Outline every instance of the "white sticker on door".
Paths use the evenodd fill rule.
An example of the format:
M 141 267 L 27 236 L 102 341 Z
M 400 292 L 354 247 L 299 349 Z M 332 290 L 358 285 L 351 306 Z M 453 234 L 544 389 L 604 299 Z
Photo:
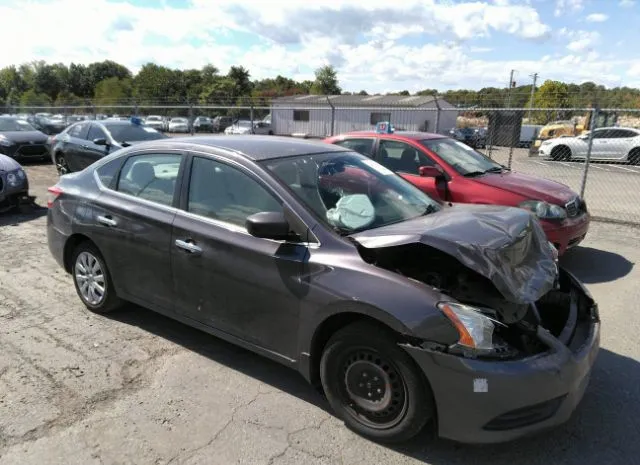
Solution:
M 475 378 L 473 381 L 473 389 L 475 393 L 484 393 L 488 392 L 488 380 L 484 378 Z

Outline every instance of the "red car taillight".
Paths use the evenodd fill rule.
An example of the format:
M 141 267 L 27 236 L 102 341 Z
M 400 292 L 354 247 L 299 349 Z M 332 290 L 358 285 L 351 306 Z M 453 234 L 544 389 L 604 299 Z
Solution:
M 56 199 L 63 193 L 62 189 L 56 186 L 48 187 L 47 207 L 50 208 L 52 207 Z

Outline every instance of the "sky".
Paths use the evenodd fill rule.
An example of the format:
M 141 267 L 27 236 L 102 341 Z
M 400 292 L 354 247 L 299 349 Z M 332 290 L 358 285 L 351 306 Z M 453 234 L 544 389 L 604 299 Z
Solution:
M 621 86 L 640 87 L 640 0 L 367 0 L 325 0 L 316 2 L 301 0 L 0 0 L 0 67 L 32 61 L 89 63 L 110 58 L 136 72 L 146 61 L 174 68 L 199 68 L 211 62 L 224 73 L 232 64 L 246 67 L 254 79 L 283 75 L 298 80 L 313 79 L 313 70 L 326 63 L 336 67 L 341 87 L 347 91 L 387 92 L 431 88 L 441 90 L 507 86 L 511 68 L 518 86 L 531 83 L 531 73 L 539 73 L 539 83 L 552 79 L 577 83 L 592 81 L 611 87 Z

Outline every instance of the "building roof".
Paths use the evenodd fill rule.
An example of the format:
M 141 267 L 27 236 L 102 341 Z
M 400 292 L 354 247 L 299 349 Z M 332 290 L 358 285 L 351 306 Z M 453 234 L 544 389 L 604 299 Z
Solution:
M 277 98 L 272 100 L 272 104 L 280 104 L 318 106 L 330 106 L 329 102 L 336 107 L 352 106 L 361 107 L 385 107 L 389 106 L 404 107 L 420 107 L 431 103 L 436 99 L 432 96 L 415 96 L 393 95 L 297 95 Z M 439 101 L 444 101 L 440 98 Z
M 153 141 L 145 144 L 136 145 L 136 147 L 166 147 L 192 149 L 199 147 L 203 148 L 207 147 L 220 149 L 234 152 L 238 155 L 255 161 L 294 156 L 320 153 L 349 151 L 349 149 L 319 141 L 314 141 L 281 136 L 241 135 L 218 135 L 214 136 L 199 136 L 175 137 Z

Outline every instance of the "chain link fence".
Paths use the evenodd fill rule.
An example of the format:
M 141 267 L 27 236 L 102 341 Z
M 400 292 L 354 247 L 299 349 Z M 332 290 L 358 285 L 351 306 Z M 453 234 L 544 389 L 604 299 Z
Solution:
M 352 131 L 372 130 L 378 122 L 390 121 L 397 131 L 422 131 L 446 135 L 474 148 L 514 171 L 559 182 L 570 187 L 584 197 L 592 215 L 598 218 L 640 225 L 640 110 L 613 108 L 485 108 L 479 107 L 459 108 L 435 97 L 408 97 L 390 105 L 381 97 L 356 105 L 344 99 L 341 104 L 326 96 L 324 102 L 306 103 L 304 97 L 282 101 L 249 100 L 245 103 L 232 105 L 149 105 L 125 104 L 52 107 L 13 107 L 10 113 L 33 119 L 36 114 L 44 113 L 64 119 L 67 125 L 81 119 L 103 119 L 109 117 L 129 117 L 133 115 L 162 121 L 161 131 L 169 131 L 171 118 L 188 118 L 190 134 L 198 132 L 198 126 L 193 124 L 199 117 L 211 118 L 211 132 L 221 132 L 228 126 L 243 120 L 259 132 L 310 138 L 320 138 Z M 534 183 L 525 177 L 519 181 L 531 190 L 535 194 Z M 554 188 L 550 183 L 545 189 L 551 194 Z

